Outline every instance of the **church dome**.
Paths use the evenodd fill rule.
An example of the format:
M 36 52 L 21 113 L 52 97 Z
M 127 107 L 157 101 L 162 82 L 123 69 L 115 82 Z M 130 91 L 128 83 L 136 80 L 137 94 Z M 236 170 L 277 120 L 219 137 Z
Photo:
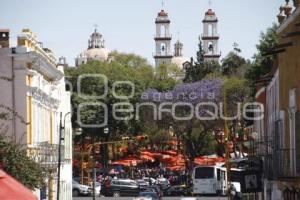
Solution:
M 181 69 L 182 71 L 183 67 L 183 64 L 188 61 L 190 61 L 186 58 L 181 56 L 179 57 L 173 57 L 171 63 L 179 67 L 179 69 Z
M 92 48 L 94 49 L 90 49 L 85 52 L 85 57 L 86 55 L 87 60 L 91 60 L 106 61 L 108 58 L 109 50 L 108 50 L 104 48 Z
M 210 9 L 204 14 L 212 16 L 216 14 L 215 13 L 212 9 Z

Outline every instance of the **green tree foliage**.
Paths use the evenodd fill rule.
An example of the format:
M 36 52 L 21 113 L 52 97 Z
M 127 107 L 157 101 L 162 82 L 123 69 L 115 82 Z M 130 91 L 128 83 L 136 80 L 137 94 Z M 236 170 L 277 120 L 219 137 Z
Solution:
M 42 187 L 44 183 L 45 173 L 43 173 L 43 169 L 39 166 L 39 164 L 34 161 L 29 157 L 27 156 L 27 152 L 20 145 L 13 142 L 6 137 L 0 134 L 0 168 L 2 167 L 6 172 L 15 178 L 24 185 L 30 189 L 34 189 Z
M 147 63 L 146 59 L 136 55 L 114 52 L 109 56 L 110 58 L 108 62 L 91 61 L 77 68 L 65 70 L 73 86 L 72 105 L 74 109 L 73 122 L 77 121 L 77 108 L 80 103 L 89 102 L 101 102 L 108 106 L 108 124 L 111 134 L 136 134 L 142 131 L 142 125 L 134 119 L 135 106 L 140 100 L 141 94 L 149 88 L 153 88 L 164 91 L 174 87 L 177 81 L 173 78 L 168 76 L 169 71 L 168 66 L 162 66 L 158 69 L 154 69 Z M 101 99 L 93 100 L 82 99 L 78 94 L 77 87 L 77 80 L 79 76 L 86 74 L 101 74 L 106 76 L 108 81 L 108 92 L 107 96 Z M 101 95 L 104 91 L 104 86 L 103 79 L 96 77 L 91 77 L 81 80 L 81 92 L 87 95 Z M 104 111 L 102 107 L 98 106 L 86 106 L 80 114 L 82 122 L 89 124 L 99 124 L 103 122 Z M 120 99 L 113 96 L 113 84 L 118 81 L 130 81 L 134 86 L 134 94 L 132 98 L 126 99 Z M 130 113 L 117 113 L 118 117 L 128 118 L 124 120 L 116 120 L 113 116 L 112 108 L 115 103 L 130 103 L 133 107 L 133 111 Z M 115 89 L 117 95 L 130 96 L 133 88 L 127 84 L 119 84 Z M 130 106 L 121 106 L 117 108 L 130 108 Z M 96 131 L 101 133 L 101 129 Z
M 220 65 L 218 62 L 212 61 L 205 61 L 204 58 L 205 51 L 204 53 L 202 42 L 200 37 L 199 36 L 199 41 L 198 48 L 199 48 L 196 54 L 196 63 L 192 58 L 188 67 L 187 65 L 185 77 L 183 81 L 187 83 L 200 81 L 201 80 L 207 76 L 209 74 L 216 72 L 220 70 Z
M 258 52 L 253 56 L 254 60 L 251 67 L 247 72 L 246 76 L 247 78 L 250 82 L 252 90 L 252 95 L 254 95 L 255 85 L 254 85 L 256 80 L 270 72 L 272 68 L 277 57 L 277 54 L 265 56 L 264 54 L 266 54 L 270 49 L 278 44 L 278 36 L 276 33 L 277 28 L 278 30 L 278 26 L 275 22 L 273 25 L 264 32 L 261 33 L 259 42 L 256 46 Z
M 243 153 L 243 146 L 239 146 L 236 142 L 237 137 L 243 137 L 243 132 L 244 128 L 248 126 L 249 122 L 243 118 L 243 108 L 244 104 L 250 101 L 250 88 L 247 80 L 236 77 L 231 77 L 227 78 L 222 88 L 222 93 L 223 113 L 224 116 L 231 118 L 228 122 L 229 137 L 229 141 L 232 141 L 235 149 Z M 224 129 L 220 129 L 222 132 L 215 131 L 216 138 L 223 137 L 221 134 Z M 225 150 L 225 147 L 221 148 L 220 149 L 220 145 L 218 151 L 222 149 Z M 239 110 L 241 114 L 239 117 Z M 227 108 L 225 111 L 225 105 Z M 239 135 L 235 134 L 239 133 Z M 240 108 L 239 106 L 240 103 Z M 223 145 L 225 144 L 220 144 Z
M 175 65 L 171 64 L 170 65 L 162 64 L 161 65 L 155 68 L 153 81 L 151 83 L 150 87 L 159 91 L 167 91 L 173 89 L 173 87 L 179 82 L 176 80 L 176 76 L 180 73 L 180 69 Z
M 237 43 L 234 43 L 234 47 L 233 51 L 230 51 L 227 56 L 223 59 L 222 60 L 222 67 L 221 65 L 223 75 L 228 76 L 234 76 L 238 77 L 243 78 L 246 72 L 250 65 L 250 61 L 248 61 L 238 54 L 241 53 L 241 49 L 239 48 Z

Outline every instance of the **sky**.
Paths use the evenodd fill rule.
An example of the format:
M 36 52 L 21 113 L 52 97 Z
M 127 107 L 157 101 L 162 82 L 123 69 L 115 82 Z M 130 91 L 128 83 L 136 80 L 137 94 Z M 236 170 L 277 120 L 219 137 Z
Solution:
M 158 13 L 162 8 L 162 0 L 28 0 L 24 1 L 16 0 L 1 0 L 0 15 L 0 28 L 9 28 L 11 32 L 12 45 L 16 43 L 16 38 L 23 28 L 30 28 L 37 36 L 39 41 L 43 42 L 45 47 L 50 48 L 56 57 L 65 56 L 69 65 L 74 65 L 74 58 L 81 52 L 87 49 L 88 40 L 95 27 L 97 23 L 99 32 L 104 36 L 106 47 L 110 50 L 116 50 L 126 53 L 134 53 L 143 56 L 152 64 L 154 64 L 153 55 L 155 51 L 154 35 L 155 33 L 155 19 Z M 233 47 L 233 43 L 238 43 L 242 51 L 241 55 L 250 60 L 256 51 L 255 45 L 259 42 L 260 33 L 277 21 L 276 17 L 279 12 L 279 7 L 284 4 L 285 0 L 212 0 L 211 7 L 216 13 L 219 20 L 218 29 L 220 37 L 219 46 L 223 58 Z M 195 57 L 198 46 L 198 38 L 201 34 L 203 30 L 202 21 L 205 13 L 209 7 L 209 0 L 164 0 L 164 9 L 169 15 L 171 21 L 172 43 L 172 50 L 174 45 L 178 38 L 184 43 L 183 52 L 185 57 Z

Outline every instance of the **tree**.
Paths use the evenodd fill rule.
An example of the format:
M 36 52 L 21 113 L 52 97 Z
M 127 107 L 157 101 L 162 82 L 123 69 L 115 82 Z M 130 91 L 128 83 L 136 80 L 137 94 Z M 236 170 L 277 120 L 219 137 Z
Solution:
M 242 57 L 238 54 L 242 51 L 238 48 L 238 44 L 236 43 L 234 43 L 234 47 L 233 51 L 229 52 L 227 56 L 222 60 L 222 71 L 223 75 L 228 76 L 237 76 L 243 78 L 247 68 L 247 63 L 249 66 L 249 62 L 248 62 Z
M 8 173 L 15 178 L 24 185 L 30 189 L 33 190 L 37 188 L 41 188 L 44 185 L 45 175 L 44 171 L 40 165 L 27 156 L 27 152 L 20 145 L 15 143 L 8 138 L 0 134 L 0 168 L 2 168 Z
M 253 56 L 254 60 L 252 63 L 251 68 L 247 70 L 246 77 L 250 83 L 252 91 L 252 96 L 254 96 L 255 92 L 255 82 L 256 80 L 270 72 L 272 68 L 277 57 L 277 55 L 276 54 L 265 56 L 265 55 L 271 48 L 275 47 L 278 43 L 278 36 L 276 32 L 278 28 L 278 24 L 274 23 L 273 25 L 264 32 L 261 33 L 260 37 L 259 42 L 256 46 L 257 50 L 257 53 Z
M 146 112 L 146 118 L 145 123 L 150 124 L 155 127 L 153 124 L 157 125 L 159 130 L 160 129 L 168 130 L 171 123 L 177 138 L 183 138 L 185 145 L 184 152 L 187 154 L 192 161 L 196 156 L 214 152 L 214 147 L 210 136 L 219 120 L 215 119 L 202 121 L 193 116 L 190 120 L 176 120 L 173 115 L 167 112 L 164 112 L 161 119 L 156 121 L 148 118 L 150 114 Z M 165 92 L 160 92 L 156 90 L 149 90 L 145 92 L 143 101 L 152 102 L 159 104 L 168 102 L 172 104 L 175 103 L 188 103 L 195 106 L 202 102 L 207 102 L 216 103 L 220 101 L 221 95 L 222 79 L 204 79 L 197 82 L 177 85 L 173 90 Z M 177 117 L 190 116 L 191 108 L 182 106 L 177 108 L 175 113 Z M 212 109 L 208 105 L 200 108 L 198 115 L 203 116 L 209 115 L 208 111 Z M 171 108 L 166 106 L 164 109 Z
M 199 36 L 199 41 L 198 48 L 199 48 L 196 54 L 196 61 L 195 63 L 192 57 L 191 60 L 191 61 L 187 67 L 186 70 L 185 78 L 184 78 L 183 82 L 187 83 L 196 82 L 201 80 L 207 76 L 208 74 L 213 73 L 217 71 L 219 71 L 220 67 L 219 63 L 214 61 L 205 61 L 204 57 L 205 51 L 204 53 L 202 42 L 200 37 Z
M 156 88 L 157 90 L 164 91 L 174 87 L 177 82 L 173 77 L 168 76 L 168 66 L 162 65 L 160 68 L 154 69 L 147 63 L 147 61 L 139 56 L 132 54 L 125 54 L 114 52 L 110 56 L 110 61 L 106 62 L 92 61 L 80 66 L 81 67 L 66 70 L 66 74 L 70 77 L 70 80 L 73 85 L 72 105 L 74 109 L 74 113 L 72 121 L 76 124 L 77 118 L 77 106 L 84 102 L 103 103 L 108 107 L 108 126 L 112 137 L 116 137 L 117 135 L 134 134 L 141 132 L 143 128 L 139 122 L 134 119 L 135 109 L 135 105 L 140 101 L 141 93 L 150 88 Z M 91 100 L 82 99 L 78 93 L 77 88 L 77 80 L 79 76 L 86 74 L 101 74 L 106 76 L 108 81 L 108 94 L 103 99 Z M 81 121 L 87 124 L 99 124 L 104 122 L 104 111 L 102 106 L 85 106 L 79 114 L 81 117 Z M 92 77 L 81 80 L 81 92 L 87 95 L 103 94 L 104 90 L 104 84 L 101 78 Z M 113 111 L 113 106 L 117 103 L 128 103 L 128 106 L 124 105 L 117 108 L 119 109 L 130 108 L 133 104 L 133 109 L 131 113 L 117 113 L 119 117 L 125 118 L 122 120 L 115 119 Z M 118 81 L 128 81 L 132 83 L 134 88 L 133 88 L 128 84 L 119 84 L 115 89 L 117 95 L 130 96 L 132 89 L 134 89 L 133 97 L 124 99 L 116 98 L 113 94 L 113 84 Z M 99 133 L 103 132 L 101 128 L 94 131 Z M 91 129 L 83 129 L 84 132 L 91 132 Z
M 231 77 L 226 79 L 222 88 L 222 95 L 223 110 L 224 116 L 231 118 L 227 122 L 228 126 L 229 136 L 228 141 L 232 142 L 235 150 L 239 149 L 240 152 L 243 152 L 243 146 L 238 145 L 237 141 L 243 140 L 244 129 L 249 125 L 247 120 L 245 120 L 242 114 L 242 109 L 245 103 L 247 103 L 250 99 L 250 88 L 246 79 L 242 79 L 237 77 Z M 223 145 L 219 154 L 222 152 L 223 154 L 226 153 L 221 151 L 225 149 L 225 138 L 223 138 L 224 129 L 220 129 L 215 131 L 216 138 L 220 145 Z M 228 108 L 225 110 L 225 106 Z M 240 113 L 242 115 L 239 115 L 239 111 Z M 233 152 L 236 154 L 236 151 Z

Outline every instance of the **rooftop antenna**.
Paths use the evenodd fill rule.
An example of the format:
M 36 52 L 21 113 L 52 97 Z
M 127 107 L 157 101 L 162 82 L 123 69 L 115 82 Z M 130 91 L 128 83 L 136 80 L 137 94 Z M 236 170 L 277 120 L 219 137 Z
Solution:
M 180 31 L 177 32 L 178 36 L 178 40 L 180 40 Z
M 209 0 L 209 8 L 211 8 L 212 2 L 213 1 Z
M 164 0 L 162 0 L 162 10 L 164 10 L 165 3 Z

